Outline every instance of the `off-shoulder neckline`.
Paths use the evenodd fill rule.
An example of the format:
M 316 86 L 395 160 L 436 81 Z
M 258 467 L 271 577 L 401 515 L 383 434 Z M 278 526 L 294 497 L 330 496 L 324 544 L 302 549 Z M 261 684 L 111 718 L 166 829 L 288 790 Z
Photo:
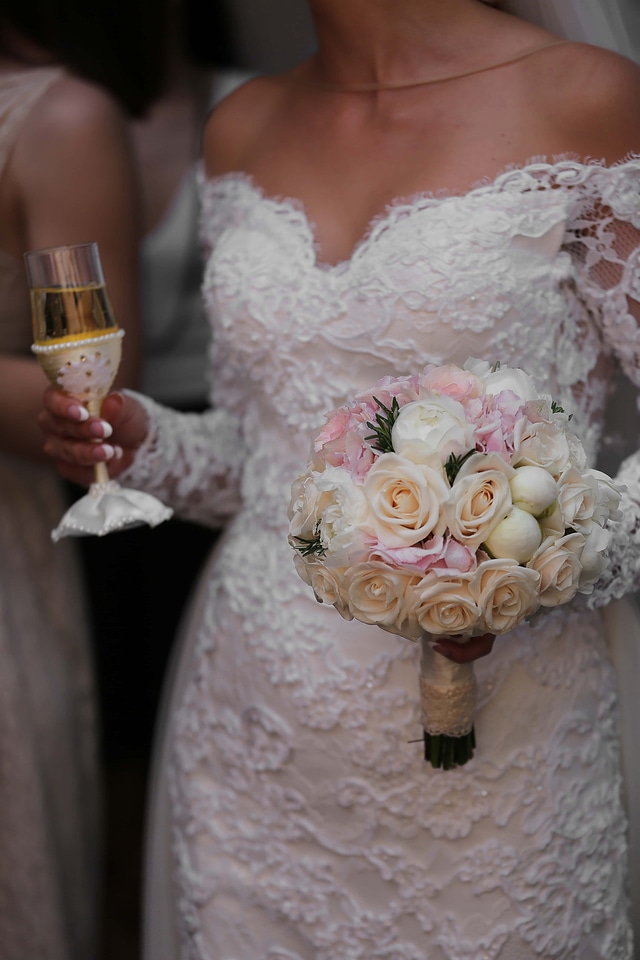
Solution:
M 459 201 L 471 200 L 489 194 L 510 192 L 521 193 L 543 188 L 541 181 L 546 176 L 549 189 L 577 187 L 596 172 L 613 173 L 629 165 L 636 167 L 640 176 L 640 154 L 631 153 L 619 161 L 608 163 L 603 159 L 582 158 L 573 154 L 563 154 L 550 159 L 546 156 L 532 157 L 522 164 L 507 164 L 494 177 L 488 176 L 475 181 L 468 189 L 459 191 L 443 189 L 435 191 L 420 191 L 410 195 L 396 197 L 369 221 L 365 231 L 354 246 L 349 257 L 333 263 L 322 258 L 322 251 L 316 235 L 316 224 L 308 215 L 303 201 L 295 197 L 268 193 L 250 173 L 232 170 L 213 176 L 206 176 L 202 159 L 197 165 L 197 178 L 202 194 L 214 193 L 229 184 L 234 184 L 249 191 L 256 199 L 284 212 L 294 212 L 299 216 L 310 235 L 316 258 L 315 267 L 326 272 L 338 272 L 348 269 L 370 243 L 376 232 L 397 216 L 398 211 L 409 213 L 415 209 Z

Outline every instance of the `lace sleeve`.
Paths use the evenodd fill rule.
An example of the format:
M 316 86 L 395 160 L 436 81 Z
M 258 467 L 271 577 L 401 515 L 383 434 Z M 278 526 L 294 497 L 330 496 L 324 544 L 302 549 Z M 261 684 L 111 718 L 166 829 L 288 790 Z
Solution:
M 640 388 L 640 157 L 609 169 L 595 167 L 586 192 L 586 199 L 573 225 L 572 251 L 578 268 L 579 287 L 599 325 L 607 352 L 615 356 L 623 370 L 636 386 Z M 616 478 L 625 488 L 621 505 L 623 519 L 615 523 L 608 551 L 607 566 L 587 601 L 590 607 L 602 606 L 640 587 L 640 450 L 624 460 Z
M 245 447 L 239 418 L 225 409 L 214 409 L 201 414 L 181 413 L 162 406 L 149 398 L 131 391 L 125 391 L 145 407 L 149 418 L 149 429 L 146 439 L 137 452 L 133 464 L 118 478 L 122 484 L 154 494 L 180 516 L 211 526 L 219 526 L 237 511 L 240 505 L 240 476 L 245 454 Z

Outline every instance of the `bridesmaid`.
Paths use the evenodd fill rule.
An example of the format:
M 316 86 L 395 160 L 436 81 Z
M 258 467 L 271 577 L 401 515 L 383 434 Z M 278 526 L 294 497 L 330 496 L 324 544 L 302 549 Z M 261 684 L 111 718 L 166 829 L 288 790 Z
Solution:
M 47 382 L 31 352 L 31 315 L 22 257 L 24 250 L 96 240 L 99 244 L 110 294 L 119 324 L 127 330 L 127 346 L 120 376 L 123 385 L 136 382 L 139 338 L 137 247 L 140 231 L 136 179 L 127 130 L 127 114 L 139 114 L 157 91 L 160 49 L 144 54 L 143 30 L 135 31 L 135 6 L 131 11 L 131 27 L 119 45 L 95 9 L 88 20 L 85 3 L 66 0 L 3 0 L 0 16 L 0 952 L 1 960 L 90 960 L 97 955 L 101 850 L 95 690 L 83 591 L 72 543 L 51 544 L 50 534 L 64 508 L 61 483 L 43 457 L 36 415 Z

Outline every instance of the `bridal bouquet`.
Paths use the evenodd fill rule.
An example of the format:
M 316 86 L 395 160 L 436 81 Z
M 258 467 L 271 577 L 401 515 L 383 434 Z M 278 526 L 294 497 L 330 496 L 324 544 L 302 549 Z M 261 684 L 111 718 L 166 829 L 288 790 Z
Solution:
M 474 750 L 475 685 L 472 664 L 457 664 L 432 650 L 433 637 L 446 636 L 463 643 L 472 636 L 505 634 L 543 608 L 568 603 L 578 592 L 589 593 L 605 565 L 609 520 L 618 518 L 619 491 L 607 475 L 587 468 L 583 446 L 569 427 L 570 417 L 552 399 L 538 393 L 531 378 L 523 371 L 472 359 L 464 367 L 428 365 L 420 374 L 398 378 L 387 377 L 327 416 L 326 426 L 314 440 L 307 471 L 292 486 L 289 538 L 298 572 L 321 602 L 332 604 L 345 619 L 357 619 L 422 643 L 421 694 L 426 760 L 444 769 L 467 762 Z

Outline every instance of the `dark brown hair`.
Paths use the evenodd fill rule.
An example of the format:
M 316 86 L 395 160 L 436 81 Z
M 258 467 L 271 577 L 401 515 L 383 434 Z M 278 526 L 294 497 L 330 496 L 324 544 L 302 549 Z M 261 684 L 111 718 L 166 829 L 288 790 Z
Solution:
M 162 90 L 166 65 L 165 42 L 165 0 L 0 0 L 0 53 L 14 57 L 19 56 L 19 39 L 28 40 L 74 73 L 107 89 L 132 116 L 141 116 Z

